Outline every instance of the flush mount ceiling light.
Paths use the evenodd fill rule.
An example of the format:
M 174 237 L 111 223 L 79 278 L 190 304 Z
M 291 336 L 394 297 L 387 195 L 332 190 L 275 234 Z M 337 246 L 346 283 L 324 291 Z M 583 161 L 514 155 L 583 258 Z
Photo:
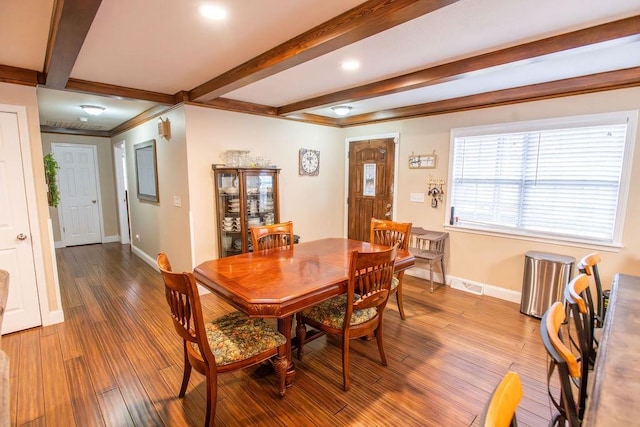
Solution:
M 216 20 L 224 20 L 227 16 L 227 11 L 224 9 L 222 7 L 208 4 L 200 6 L 200 14 L 209 19 Z
M 86 113 L 93 116 L 97 116 L 101 114 L 105 111 L 104 107 L 88 105 L 81 105 L 82 110 Z
M 352 108 L 351 106 L 341 105 L 343 106 L 337 106 L 331 107 L 331 108 L 335 114 L 339 116 L 343 116 L 348 115 Z

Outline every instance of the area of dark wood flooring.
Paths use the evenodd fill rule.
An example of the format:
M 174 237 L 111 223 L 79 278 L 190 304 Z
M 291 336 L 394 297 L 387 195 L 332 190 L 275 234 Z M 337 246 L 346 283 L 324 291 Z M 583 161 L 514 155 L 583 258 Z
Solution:
M 351 340 L 351 391 L 342 391 L 340 340 L 325 336 L 309 343 L 303 361 L 295 360 L 297 376 L 283 399 L 277 396 L 274 375 L 267 365 L 219 376 L 216 426 L 477 426 L 477 419 L 496 384 L 509 369 L 520 373 L 525 393 L 517 412 L 520 426 L 544 426 L 550 418 L 546 379 L 546 354 L 539 337 L 539 320 L 521 314 L 517 304 L 439 286 L 432 294 L 427 281 L 404 275 L 404 302 L 407 320 L 400 320 L 394 298 L 386 309 L 384 332 L 388 367 L 381 366 L 375 341 Z M 194 370 L 185 398 L 177 398 L 182 376 L 182 344 L 172 328 L 160 274 L 131 252 L 129 246 L 116 243 L 65 248 L 56 250 L 65 323 L 4 335 L 1 346 L 10 355 L 11 421 L 14 426 L 202 426 L 205 410 L 204 378 Z M 202 296 L 204 316 L 218 316 L 233 309 L 212 293 Z

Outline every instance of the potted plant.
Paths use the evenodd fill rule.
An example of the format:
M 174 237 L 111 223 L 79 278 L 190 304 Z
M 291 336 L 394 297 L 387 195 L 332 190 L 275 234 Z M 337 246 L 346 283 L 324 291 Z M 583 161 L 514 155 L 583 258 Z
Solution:
M 48 188 L 47 197 L 49 206 L 54 207 L 54 208 L 58 206 L 60 199 L 60 195 L 56 180 L 57 176 L 57 170 L 60 168 L 56 160 L 50 152 L 44 156 L 44 162 L 45 178 Z

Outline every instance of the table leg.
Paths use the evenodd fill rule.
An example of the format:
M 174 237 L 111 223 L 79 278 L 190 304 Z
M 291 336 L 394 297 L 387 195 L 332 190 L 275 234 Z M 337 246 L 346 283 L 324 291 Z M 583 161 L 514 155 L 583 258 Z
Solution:
M 287 368 L 286 381 L 286 386 L 288 387 L 292 385 L 295 377 L 295 368 L 292 359 L 292 344 L 291 339 L 292 320 L 293 316 L 288 316 L 284 318 L 278 319 L 278 329 L 280 333 L 284 335 L 287 339 L 286 350 L 286 356 L 288 364 Z

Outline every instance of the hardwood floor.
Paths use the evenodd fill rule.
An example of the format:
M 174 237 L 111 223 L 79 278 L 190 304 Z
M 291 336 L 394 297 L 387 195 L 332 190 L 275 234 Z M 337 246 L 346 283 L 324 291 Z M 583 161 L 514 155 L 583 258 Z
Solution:
M 216 425 L 225 426 L 463 426 L 478 425 L 477 418 L 492 391 L 508 369 L 520 373 L 525 393 L 517 412 L 520 426 L 546 426 L 551 414 L 546 388 L 546 354 L 539 337 L 539 321 L 519 313 L 519 305 L 484 296 L 478 296 L 444 287 L 429 293 L 428 282 L 404 275 L 405 322 L 399 318 L 395 301 L 390 301 L 385 314 L 385 346 L 389 367 L 381 366 L 375 341 L 352 340 L 351 345 L 351 391 L 342 392 L 340 340 L 325 336 L 308 344 L 303 362 L 296 361 L 297 379 L 284 398 L 277 397 L 275 379 L 268 365 L 219 376 Z M 122 245 L 115 243 L 58 249 L 57 256 L 65 323 L 2 336 L 2 346 L 11 359 L 11 425 L 24 426 L 202 426 L 205 412 L 204 378 L 194 371 L 185 398 L 177 398 L 182 375 L 182 345 L 171 324 L 160 275 Z M 211 293 L 202 297 L 204 316 L 217 316 L 232 309 Z

